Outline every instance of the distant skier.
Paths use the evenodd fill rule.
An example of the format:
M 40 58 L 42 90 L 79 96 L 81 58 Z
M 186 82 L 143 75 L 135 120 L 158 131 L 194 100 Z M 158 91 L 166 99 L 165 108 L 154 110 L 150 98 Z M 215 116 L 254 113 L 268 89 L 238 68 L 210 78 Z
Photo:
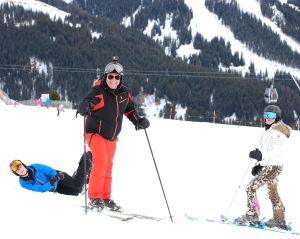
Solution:
M 278 193 L 278 177 L 283 168 L 283 164 L 282 149 L 287 138 L 289 138 L 291 133 L 291 128 L 281 121 L 281 109 L 275 105 L 268 105 L 264 110 L 265 130 L 262 134 L 260 140 L 260 150 L 256 148 L 256 149 L 249 152 L 249 157 L 258 161 L 252 169 L 252 173 L 254 177 L 249 183 L 246 189 L 247 195 L 247 213 L 236 220 L 241 223 L 246 223 L 259 224 L 259 213 L 260 215 L 259 207 L 255 207 L 256 190 L 266 184 L 269 196 L 273 209 L 273 218 L 266 222 L 266 225 L 270 227 L 277 227 L 283 229 L 287 229 L 285 218 L 285 208 Z
M 102 79 L 97 80 L 89 93 L 79 105 L 78 111 L 82 116 L 86 115 L 86 138 L 93 155 L 93 164 L 88 191 L 89 203 L 91 207 L 101 210 L 106 207 L 116 211 L 121 207 L 115 203 L 111 198 L 112 170 L 114 157 L 119 134 L 121 130 L 124 114 L 135 126 L 136 130 L 148 128 L 150 124 L 147 118 L 138 116 L 129 89 L 123 83 L 123 67 L 115 57 L 114 60 L 106 65 Z
M 84 183 L 84 153 L 79 162 L 79 166 L 72 177 L 66 173 L 52 168 L 46 165 L 40 164 L 34 164 L 27 166 L 20 160 L 13 160 L 10 164 L 10 168 L 13 173 L 19 177 L 19 183 L 23 188 L 37 192 L 57 192 L 61 194 L 77 196 L 82 190 Z M 86 159 L 87 175 L 89 176 L 90 169 L 92 164 L 92 156 L 89 150 L 86 154 Z
M 64 112 L 65 110 L 64 109 L 64 105 L 62 103 L 60 106 L 60 112 Z
M 60 104 L 57 104 L 56 106 L 57 112 L 57 116 L 61 115 L 60 114 L 61 107 Z
M 47 109 L 48 109 L 51 103 L 51 100 L 48 96 L 45 101 L 45 102 Z
M 40 98 L 36 101 L 36 105 L 39 107 L 43 106 L 42 105 L 42 98 Z

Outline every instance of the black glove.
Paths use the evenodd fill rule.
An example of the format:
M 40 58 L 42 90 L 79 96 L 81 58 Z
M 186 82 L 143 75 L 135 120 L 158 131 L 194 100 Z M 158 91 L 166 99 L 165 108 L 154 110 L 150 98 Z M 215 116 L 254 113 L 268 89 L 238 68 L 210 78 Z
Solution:
M 258 164 L 254 166 L 251 171 L 251 174 L 254 176 L 258 175 L 262 170 L 263 168 L 264 167 L 259 164 Z
M 78 113 L 83 116 L 91 113 L 92 110 L 94 106 L 94 104 L 90 102 L 88 102 L 84 101 L 80 103 L 77 110 L 76 114 L 76 118 Z
M 63 172 L 58 172 L 54 177 L 50 179 L 50 183 L 53 187 L 54 186 L 56 182 L 64 179 L 64 175 Z
M 258 160 L 256 161 L 261 161 L 262 159 L 262 154 L 260 150 L 256 148 L 256 149 L 249 152 L 249 157 Z
M 141 129 L 145 129 L 149 127 L 150 125 L 150 123 L 148 119 L 144 117 L 142 118 L 141 118 L 138 120 L 137 121 L 135 124 L 135 129 L 137 130 Z

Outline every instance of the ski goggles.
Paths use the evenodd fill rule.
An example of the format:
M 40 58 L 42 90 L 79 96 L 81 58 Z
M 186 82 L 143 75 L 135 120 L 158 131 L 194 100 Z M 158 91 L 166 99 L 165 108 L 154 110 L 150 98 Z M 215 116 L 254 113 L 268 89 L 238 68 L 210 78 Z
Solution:
M 276 113 L 272 112 L 264 112 L 264 116 L 263 114 L 264 118 L 265 119 L 276 119 L 277 116 Z
M 16 172 L 17 171 L 19 166 L 23 164 L 20 160 L 14 160 L 10 165 L 11 170 L 14 172 Z
M 115 77 L 116 80 L 120 80 L 120 75 L 109 75 L 106 77 L 110 80 L 114 79 Z
M 122 65 L 121 65 L 118 63 L 109 63 L 105 68 L 105 73 L 107 74 L 113 72 L 115 72 L 121 75 L 123 74 L 123 69 Z

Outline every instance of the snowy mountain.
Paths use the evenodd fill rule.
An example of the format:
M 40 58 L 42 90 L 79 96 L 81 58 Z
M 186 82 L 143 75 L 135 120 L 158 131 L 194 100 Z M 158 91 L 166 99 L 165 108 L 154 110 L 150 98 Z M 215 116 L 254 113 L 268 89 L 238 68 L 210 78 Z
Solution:
M 70 14 L 59 9 L 48 4 L 46 4 L 40 1 L 32 0 L 0 0 L 0 5 L 7 4 L 10 6 L 20 6 L 24 8 L 26 10 L 30 10 L 34 12 L 41 12 L 48 15 L 53 20 L 62 19 L 60 20 L 64 21 L 65 17 L 69 15 Z
M 208 11 L 204 4 L 205 0 L 197 1 L 189 0 L 185 0 L 185 3 L 193 10 L 194 16 L 193 20 L 191 22 L 191 27 L 193 35 L 199 32 L 208 40 L 210 40 L 216 36 L 225 38 L 226 41 L 230 42 L 233 51 L 237 51 L 242 53 L 246 63 L 245 67 L 240 67 L 236 69 L 244 72 L 248 71 L 249 65 L 253 62 L 255 63 L 256 71 L 259 72 L 259 71 L 263 72 L 268 71 L 270 77 L 273 77 L 275 72 L 279 70 L 289 72 L 299 77 L 300 77 L 300 68 L 294 68 L 283 65 L 277 62 L 266 59 L 263 57 L 259 56 L 246 47 L 247 46 L 235 38 L 231 30 L 227 27 L 223 25 L 221 19 L 218 19 L 216 15 Z M 260 7 L 259 1 L 255 0 L 237 0 L 238 5 L 242 10 L 244 12 L 251 14 L 268 26 L 270 26 L 274 32 L 278 33 L 282 41 L 286 41 L 289 46 L 294 50 L 300 53 L 300 43 L 294 40 L 289 36 L 283 33 L 281 29 L 277 27 L 274 23 L 262 15 Z
M 202 35 L 207 41 L 211 41 L 215 37 L 221 37 L 225 39 L 226 43 L 230 43 L 232 52 L 238 52 L 243 55 L 245 62 L 245 66 L 235 67 L 228 67 L 232 70 L 235 70 L 244 74 L 249 71 L 249 67 L 251 63 L 254 63 L 256 72 L 263 72 L 268 71 L 269 77 L 273 77 L 276 71 L 284 71 L 288 72 L 300 78 L 300 71 L 299 67 L 291 67 L 261 56 L 251 50 L 247 45 L 236 38 L 230 27 L 226 26 L 220 18 L 205 6 L 205 0 L 194 1 L 192 0 L 184 0 L 184 2 L 192 12 L 192 17 L 187 27 L 191 31 L 193 39 L 194 39 L 197 33 Z M 196 55 L 201 54 L 201 51 L 195 49 L 193 40 L 188 44 L 177 44 L 180 33 L 174 28 L 175 14 L 171 13 L 166 14 L 166 19 L 163 23 L 158 19 L 148 19 L 148 25 L 143 29 L 140 30 L 145 34 L 164 45 L 167 38 L 171 43 L 176 41 L 176 56 L 183 58 L 189 59 L 191 55 L 196 54 Z M 273 32 L 279 35 L 282 42 L 286 42 L 289 47 L 294 51 L 300 53 L 300 42 L 295 40 L 283 32 L 281 28 L 276 25 L 275 22 L 263 15 L 261 10 L 260 1 L 256 0 L 236 0 L 237 5 L 243 12 L 251 15 L 262 22 L 262 23 L 271 28 Z M 135 24 L 136 15 L 143 10 L 143 4 L 141 4 L 131 16 L 124 17 L 121 23 L 128 28 Z M 165 46 L 165 52 L 170 55 L 172 44 Z M 153 30 L 159 26 L 160 30 L 159 33 L 153 35 Z M 225 70 L 229 68 L 221 66 L 220 64 L 220 69 Z M 288 1 L 280 1 L 284 4 Z M 277 11 L 277 15 L 281 12 Z M 235 2 L 233 1 L 225 1 L 228 2 Z M 274 10 L 276 12 L 276 6 Z
M 205 0 L 194 1 L 192 0 L 184 0 L 184 4 L 192 11 L 192 17 L 186 27 L 191 33 L 194 39 L 197 33 L 202 35 L 207 41 L 211 41 L 215 37 L 220 37 L 224 38 L 226 43 L 230 43 L 232 53 L 237 52 L 244 57 L 245 66 L 235 66 L 227 67 L 220 64 L 219 69 L 226 70 L 230 69 L 235 70 L 244 74 L 249 71 L 249 66 L 254 62 L 256 72 L 268 72 L 268 75 L 271 79 L 277 71 L 282 71 L 289 72 L 297 77 L 300 77 L 300 69 L 297 67 L 292 67 L 277 61 L 271 60 L 259 55 L 251 50 L 247 45 L 236 38 L 230 27 L 224 25 L 223 21 L 215 14 L 207 9 L 205 5 Z M 173 27 L 175 19 L 172 12 L 166 14 L 164 23 L 157 19 L 148 19 L 148 24 L 144 29 L 140 29 L 144 34 L 161 43 L 165 48 L 166 55 L 171 55 L 172 44 L 176 41 L 176 56 L 184 59 L 188 59 L 193 55 L 197 55 L 201 54 L 201 50 L 195 49 L 193 40 L 187 44 L 181 44 L 178 40 L 181 33 Z M 300 43 L 292 37 L 283 32 L 278 23 L 278 19 L 284 22 L 283 14 L 274 5 L 274 17 L 270 19 L 263 15 L 259 0 L 251 0 L 247 1 L 241 0 L 232 0 L 231 2 L 235 1 L 243 12 L 251 15 L 267 26 L 271 28 L 273 32 L 279 35 L 281 41 L 286 43 L 291 50 L 300 54 Z M 0 4 L 8 3 L 11 5 L 18 5 L 30 10 L 43 12 L 49 15 L 53 19 L 63 19 L 70 14 L 40 1 L 30 0 L 1 0 Z M 142 12 L 145 3 L 142 2 L 133 10 L 131 15 L 124 16 L 120 23 L 126 27 L 134 27 L 136 15 Z M 285 4 L 300 12 L 298 7 L 292 4 L 289 4 L 287 0 L 276 0 L 282 4 Z M 93 13 L 93 4 L 88 1 L 82 2 L 87 9 L 90 4 Z M 64 0 L 69 4 L 76 3 L 81 4 L 80 0 L 70 1 L 72 0 Z M 160 27 L 159 33 L 153 34 L 155 28 Z M 103 14 L 107 14 L 105 10 L 101 10 Z M 170 44 L 164 44 L 168 40 Z M 94 3 L 94 8 L 98 5 Z M 97 4 L 102 4 L 101 1 Z
M 277 71 L 287 71 L 297 75 L 298 69 L 291 68 L 300 60 L 299 44 L 284 32 L 282 15 L 278 6 L 267 17 L 260 8 L 259 2 L 252 0 L 248 3 L 237 1 L 238 7 L 245 13 L 254 16 L 269 27 L 266 31 L 276 44 L 265 52 L 259 46 L 257 50 L 262 50 L 261 54 L 249 49 L 254 46 L 239 40 L 231 24 L 226 24 L 224 16 L 220 17 L 208 7 L 205 1 L 172 0 L 134 1 L 112 0 L 108 6 L 106 0 L 91 1 L 87 0 L 64 1 L 60 0 L 27 1 L 19 0 L 1 0 L 0 23 L 2 33 L 0 37 L 1 42 L 0 71 L 0 86 L 10 97 L 18 100 L 37 99 L 42 94 L 54 91 L 64 100 L 77 104 L 80 98 L 90 87 L 96 77 L 101 76 L 101 70 L 114 55 L 118 55 L 126 70 L 125 82 L 132 90 L 134 98 L 141 94 L 140 105 L 145 114 L 168 118 L 212 122 L 215 113 L 218 122 L 226 122 L 228 118 L 233 119 L 239 124 L 259 125 L 258 115 L 264 107 L 264 91 L 272 83 L 266 80 Z M 299 92 L 288 75 L 280 72 L 276 77 L 275 85 L 279 94 L 278 104 L 286 109 L 288 122 L 294 124 L 299 114 Z M 257 36 L 250 43 L 263 40 L 263 35 L 255 34 L 260 28 L 252 29 L 245 33 Z M 242 77 L 234 73 L 220 73 L 219 68 L 225 71 L 232 69 L 243 73 L 247 77 Z M 155 109 L 144 107 L 145 100 L 160 106 Z M 298 8 L 288 1 L 288 6 L 293 6 L 295 12 Z M 26 9 L 9 7 L 5 3 L 11 6 L 21 6 Z M 274 21 L 270 20 L 273 13 L 277 13 Z M 230 4 L 234 1 L 223 1 Z M 278 62 L 283 60 L 287 65 Z M 269 54 L 269 59 L 264 54 Z M 272 57 L 278 58 L 277 62 Z
M 0 206 L 2 222 L 0 234 L 2 238 L 22 232 L 22 239 L 51 238 L 80 238 L 99 237 L 122 238 L 182 238 L 265 239 L 291 239 L 297 237 L 255 229 L 188 220 L 184 215 L 185 213 L 203 218 L 217 218 L 224 213 L 233 218 L 245 213 L 246 199 L 244 190 L 248 182 L 252 178 L 249 167 L 254 164 L 248 157 L 248 152 L 257 146 L 262 128 L 223 125 L 217 124 L 189 122 L 150 118 L 151 126 L 147 131 L 166 195 L 174 221 L 155 222 L 144 220 L 134 220 L 130 222 L 123 222 L 90 211 L 86 216 L 83 209 L 84 195 L 76 197 L 50 193 L 37 193 L 20 188 L 17 177 L 10 172 L 8 165 L 14 159 L 21 159 L 25 164 L 42 163 L 72 174 L 76 167 L 83 150 L 83 117 L 75 118 L 75 110 L 67 110 L 57 117 L 55 108 L 46 108 L 18 106 L 7 106 L 0 103 L 1 116 L 0 121 L 0 137 L 1 152 L 0 171 L 1 201 Z M 123 130 L 120 135 L 114 162 L 112 195 L 114 200 L 123 206 L 124 210 L 156 217 L 168 217 L 168 213 L 144 131 L 136 131 L 130 121 L 124 118 Z M 291 137 L 288 141 L 284 169 L 279 179 L 279 191 L 286 208 L 287 221 L 291 221 L 294 228 L 300 230 L 299 202 L 300 198 L 299 188 L 300 176 L 299 172 L 298 147 L 300 139 L 300 131 L 293 131 Z M 266 188 L 258 190 L 258 197 L 261 208 L 261 217 L 271 218 L 271 205 L 266 193 Z

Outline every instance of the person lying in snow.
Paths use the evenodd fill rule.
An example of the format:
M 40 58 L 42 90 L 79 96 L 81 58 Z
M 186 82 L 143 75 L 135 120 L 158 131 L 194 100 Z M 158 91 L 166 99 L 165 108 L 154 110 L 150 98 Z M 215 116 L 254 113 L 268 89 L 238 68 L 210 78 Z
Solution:
M 54 169 L 49 166 L 42 164 L 32 164 L 27 166 L 20 160 L 13 160 L 10 164 L 10 169 L 15 175 L 19 177 L 19 183 L 23 188 L 37 192 L 57 192 L 61 194 L 77 196 L 81 193 L 84 182 L 84 162 L 85 158 L 83 154 L 79 162 L 78 168 L 72 176 L 71 176 L 64 172 Z M 92 164 L 92 155 L 89 150 L 86 154 L 86 167 L 87 183 L 88 181 L 91 168 Z

